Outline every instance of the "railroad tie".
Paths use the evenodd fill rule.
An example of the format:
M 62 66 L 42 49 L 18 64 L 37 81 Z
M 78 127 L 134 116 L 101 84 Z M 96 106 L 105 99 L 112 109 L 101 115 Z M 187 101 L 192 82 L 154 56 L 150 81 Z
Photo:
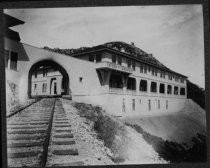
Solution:
M 76 149 L 66 149 L 64 150 L 54 150 L 52 153 L 56 155 L 78 155 L 78 150 Z
M 75 162 L 65 163 L 53 164 L 52 167 L 63 167 L 76 166 L 83 166 L 84 164 L 84 162 L 82 161 L 79 161 Z
M 71 140 L 67 141 L 53 141 L 53 144 L 56 145 L 71 145 L 75 144 L 75 141 Z
M 20 152 L 16 153 L 18 152 L 12 153 L 8 153 L 8 158 L 22 158 L 33 157 L 38 155 L 42 152 L 40 151 L 32 151 L 28 152 Z
M 24 143 L 26 142 L 22 143 L 14 143 L 8 144 L 8 148 L 12 148 L 23 147 L 27 147 L 42 146 L 43 144 L 43 142 L 41 141 L 37 142 L 30 142 Z

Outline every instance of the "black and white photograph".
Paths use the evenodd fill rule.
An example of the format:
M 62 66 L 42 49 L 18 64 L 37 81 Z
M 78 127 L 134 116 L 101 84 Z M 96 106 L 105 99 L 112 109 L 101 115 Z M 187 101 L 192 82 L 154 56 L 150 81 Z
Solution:
M 202 4 L 173 4 L 175 5 L 114 6 L 27 8 L 9 8 L 3 10 L 3 17 L 5 21 L 4 51 L 5 67 L 6 116 L 7 160 L 8 167 L 43 167 L 113 165 L 128 165 L 190 163 L 207 163 L 207 147 L 206 140 L 207 136 L 205 102 L 205 65 L 204 28 L 203 9 Z

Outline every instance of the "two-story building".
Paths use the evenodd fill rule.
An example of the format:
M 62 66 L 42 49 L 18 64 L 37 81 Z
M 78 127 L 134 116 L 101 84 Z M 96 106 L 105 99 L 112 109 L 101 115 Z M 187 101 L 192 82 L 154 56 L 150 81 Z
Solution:
M 43 96 L 52 96 L 56 95 L 71 97 L 73 101 L 88 103 L 102 106 L 107 112 L 117 116 L 126 116 L 145 115 L 174 112 L 180 110 L 184 107 L 187 93 L 186 86 L 186 81 L 187 77 L 171 70 L 161 63 L 151 55 L 138 48 L 133 44 L 129 44 L 122 42 L 111 42 L 93 47 L 85 48 L 74 50 L 70 55 L 60 54 L 51 50 L 40 48 L 26 44 L 20 42 L 20 38 L 18 33 L 9 29 L 9 27 L 25 23 L 24 22 L 8 15 L 5 16 L 7 31 L 5 35 L 5 58 L 7 90 L 11 89 L 16 98 L 22 101 L 30 97 Z M 10 97 L 8 91 L 7 98 L 8 102 Z
M 138 48 L 132 43 L 131 45 L 123 42 L 111 42 L 90 48 L 87 48 L 78 53 L 71 55 L 74 57 L 93 62 L 99 78 L 101 86 L 100 94 L 109 94 L 108 98 L 106 100 L 108 109 L 114 107 L 111 111 L 115 110 L 114 106 L 118 105 L 117 111 L 125 112 L 128 111 L 134 113 L 146 113 L 162 111 L 175 111 L 183 106 L 187 94 L 186 91 L 186 81 L 187 77 L 171 70 L 165 66 L 152 56 L 152 54 L 148 54 L 142 50 Z

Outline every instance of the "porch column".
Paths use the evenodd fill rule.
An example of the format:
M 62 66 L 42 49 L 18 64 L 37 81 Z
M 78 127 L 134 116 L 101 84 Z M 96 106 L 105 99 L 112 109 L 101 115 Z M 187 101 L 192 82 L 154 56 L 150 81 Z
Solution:
M 127 74 L 123 74 L 122 77 L 123 82 L 122 80 L 123 84 L 123 93 L 125 94 L 127 90 L 127 86 L 128 76 Z

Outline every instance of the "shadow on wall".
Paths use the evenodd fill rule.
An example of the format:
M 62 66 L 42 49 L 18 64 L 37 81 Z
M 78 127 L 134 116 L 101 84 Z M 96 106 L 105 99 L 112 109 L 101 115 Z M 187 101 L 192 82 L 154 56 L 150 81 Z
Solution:
M 12 82 L 8 80 L 6 80 L 6 108 L 8 112 L 12 110 L 14 108 L 19 104 L 20 104 L 20 102 L 18 96 L 18 86 Z

